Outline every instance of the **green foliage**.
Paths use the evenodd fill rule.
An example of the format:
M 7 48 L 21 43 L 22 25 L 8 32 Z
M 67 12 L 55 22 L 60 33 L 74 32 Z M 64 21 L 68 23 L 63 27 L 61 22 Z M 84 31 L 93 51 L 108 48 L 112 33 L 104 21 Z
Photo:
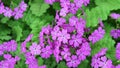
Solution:
M 20 47 L 21 49 L 21 42 L 22 42 L 26 39 L 29 34 L 33 34 L 33 36 L 32 41 L 31 41 L 26 44 L 26 48 L 29 49 L 30 45 L 31 47 L 32 42 L 39 42 L 38 37 L 39 37 L 39 33 L 41 30 L 41 28 L 47 26 L 49 23 L 52 27 L 55 21 L 54 19 L 56 10 L 60 10 L 61 8 L 60 3 L 58 2 L 53 3 L 53 5 L 46 4 L 44 1 L 45 0 L 25 0 L 25 1 L 28 5 L 28 7 L 22 19 L 16 20 L 12 17 L 10 18 L 6 17 L 5 18 L 3 14 L 0 15 L 0 44 L 1 44 L 12 39 L 16 40 L 18 44 L 18 47 L 16 51 L 15 52 L 11 52 L 9 53 L 13 55 L 11 56 L 18 56 L 22 59 L 16 63 L 15 68 L 28 68 L 28 66 L 29 65 L 25 64 L 25 60 L 26 60 L 24 55 L 25 54 L 21 53 Z M 120 28 L 120 23 L 120 19 L 119 19 L 115 21 L 113 19 L 109 18 L 110 13 L 115 11 L 119 13 L 120 5 L 120 0 L 90 0 L 90 4 L 86 7 L 87 6 L 82 6 L 82 8 L 78 10 L 76 14 L 75 15 L 76 16 L 79 18 L 84 17 L 82 18 L 86 19 L 86 26 L 91 28 L 91 31 L 98 26 L 99 20 L 100 19 L 103 21 L 105 21 L 105 33 L 106 31 L 104 38 L 94 44 L 89 43 L 91 44 L 92 51 L 91 49 L 91 56 L 87 57 L 87 59 L 81 62 L 78 68 L 91 68 L 91 60 L 92 56 L 99 52 L 102 48 L 108 48 L 106 55 L 108 58 L 112 60 L 114 65 L 120 64 L 120 61 L 116 59 L 115 54 L 115 44 L 120 41 L 117 39 L 113 39 L 110 35 L 110 33 L 111 29 L 118 28 Z M 40 56 L 36 56 L 37 61 L 38 59 L 38 66 L 45 65 L 48 67 L 46 68 L 68 68 L 65 61 L 64 60 L 57 63 L 53 55 L 50 58 L 46 59 L 41 58 Z M 4 2 L 5 6 L 10 7 L 12 10 L 19 5 L 19 3 L 23 0 L 1 0 Z M 74 14 L 67 14 L 67 16 L 63 18 L 65 18 L 68 24 L 69 21 L 69 18 Z M 76 54 L 75 53 L 76 50 L 71 48 L 70 50 L 72 54 Z M 88 37 L 91 32 L 87 32 L 84 37 Z M 4 59 L 3 56 L 0 56 L 0 61 Z M 74 2 L 74 0 L 69 0 L 72 2 Z M 85 14 L 84 12 L 85 10 Z
M 108 50 L 106 56 L 113 61 L 113 64 L 116 64 L 117 60 L 115 56 L 116 51 L 115 47 L 110 47 L 112 48 Z
M 80 65 L 79 64 L 78 68 L 91 68 L 91 67 L 88 60 L 86 59 L 87 60 L 82 61 Z
M 63 61 L 59 63 L 57 67 L 58 68 L 69 68 L 65 65 L 67 64 Z
M 36 18 L 32 24 L 30 26 L 31 30 L 32 29 L 31 33 L 34 35 L 32 39 L 34 41 L 38 41 L 39 32 L 40 32 L 42 27 L 46 24 L 48 24 L 43 20 L 38 19 L 40 18 Z
M 10 8 L 14 9 L 14 8 L 18 7 L 19 3 L 23 0 L 12 0 L 11 3 Z
M 8 25 L 12 30 L 13 39 L 14 37 L 16 41 L 20 41 L 20 40 L 22 36 L 22 26 L 21 22 L 17 21 L 10 21 L 8 24 Z
M 8 17 L 4 17 L 1 19 L 1 23 L 6 23 L 10 20 L 9 19 Z
M 49 7 L 49 5 L 43 2 L 42 2 L 36 1 L 38 2 L 34 2 L 30 4 L 30 10 L 33 12 L 31 13 L 37 16 L 40 16 L 44 14 Z
M 43 61 L 44 62 L 42 58 L 40 56 L 38 59 L 38 64 L 39 66 L 43 65 Z
M 15 66 L 15 68 L 28 68 L 28 67 L 25 63 L 25 61 L 21 60 L 20 61 L 19 60 Z
M 16 41 L 20 41 L 20 39 L 22 36 L 22 28 L 20 26 L 17 26 L 13 27 L 13 30 L 16 36 Z
M 60 10 L 61 8 L 60 3 L 58 2 L 54 2 L 56 3 L 52 3 L 54 4 L 52 5 L 55 10 Z
M 44 59 L 44 63 L 47 67 L 48 68 L 56 68 L 57 63 L 54 57 L 53 56 L 47 59 Z
M 31 11 L 27 11 L 29 12 L 24 13 L 24 17 L 23 17 L 22 21 L 26 22 L 27 25 L 31 25 L 32 22 L 37 18 L 39 17 L 37 17 L 34 15 L 33 15 Z
M 1 24 L 0 27 L 0 40 L 2 41 L 6 41 L 11 39 L 12 38 L 9 34 L 11 33 L 11 31 L 8 26 L 7 28 L 7 25 L 5 25 Z
M 103 1 L 99 0 L 95 0 L 95 1 L 98 6 L 94 8 L 90 9 L 92 10 L 87 9 L 85 13 L 86 13 L 87 17 L 86 19 L 87 23 L 87 25 L 85 26 L 90 27 L 94 27 L 98 25 L 99 21 L 98 22 L 99 19 L 104 20 L 106 20 L 108 17 L 110 13 L 110 11 L 120 9 L 120 3 L 119 5 L 120 1 L 120 0 L 115 0 L 117 1 L 111 0 L 101 0 Z M 113 5 L 114 5 L 114 6 L 113 7 Z

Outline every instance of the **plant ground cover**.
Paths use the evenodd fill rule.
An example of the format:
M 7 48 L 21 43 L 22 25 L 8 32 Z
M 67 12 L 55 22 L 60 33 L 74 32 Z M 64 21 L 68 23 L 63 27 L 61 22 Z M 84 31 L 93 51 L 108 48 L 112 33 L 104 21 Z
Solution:
M 0 0 L 0 68 L 120 68 L 120 0 Z

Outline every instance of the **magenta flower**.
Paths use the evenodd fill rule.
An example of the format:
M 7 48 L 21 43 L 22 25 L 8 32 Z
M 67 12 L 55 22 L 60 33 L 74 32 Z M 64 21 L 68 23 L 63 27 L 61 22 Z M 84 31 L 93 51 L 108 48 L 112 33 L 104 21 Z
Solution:
M 42 32 L 45 34 L 49 35 L 51 30 L 51 28 L 49 24 L 47 27 L 42 27 Z
M 116 19 L 120 18 L 120 14 L 115 13 L 111 13 L 110 17 L 111 15 L 111 18 Z
M 83 3 L 85 2 L 82 0 L 74 0 L 74 2 L 76 5 L 76 7 L 81 8 Z
M 23 53 L 27 52 L 26 46 L 26 42 L 22 42 L 21 45 L 21 52 Z
M 51 35 L 53 40 L 56 40 L 58 38 L 59 34 L 59 30 L 61 29 L 57 26 L 56 25 L 53 29 L 53 31 L 51 31 Z
M 69 11 L 67 10 L 69 9 L 62 8 L 60 11 L 60 16 L 61 16 L 65 17 Z
M 61 25 L 60 26 L 62 25 L 67 21 L 63 18 L 59 18 L 57 22 L 56 21 L 57 25 Z
M 8 52 L 12 51 L 16 51 L 17 47 L 17 44 L 15 40 L 11 40 L 7 42 L 4 42 L 2 45 L 3 50 Z
M 75 29 L 75 27 L 71 26 L 68 24 L 64 24 L 61 26 L 64 30 L 65 28 L 69 34 L 70 33 L 74 31 Z
M 28 64 L 28 68 L 39 68 L 37 58 L 36 60 L 35 56 L 31 55 L 31 53 L 27 52 L 25 55 L 26 60 L 25 64 Z
M 120 68 L 120 64 L 115 67 L 113 68 Z
M 3 58 L 4 56 L 4 59 L 8 59 L 7 60 L 12 58 L 12 55 L 10 54 L 4 54 Z
M 100 58 L 101 61 L 99 63 L 99 67 L 104 68 L 111 68 L 112 66 L 112 61 L 107 59 L 107 58 L 108 57 L 104 56 Z
M 46 65 L 43 65 L 38 68 L 47 68 Z
M 21 3 L 19 5 L 21 11 L 26 11 L 27 7 L 28 7 L 26 3 L 23 1 L 21 1 Z
M 3 4 L 4 3 L 0 3 L 0 14 L 3 14 L 5 12 L 5 8 Z
M 50 57 L 52 55 L 53 51 L 50 46 L 47 46 L 40 51 L 42 51 L 40 55 L 41 55 L 42 58 L 46 58 L 46 59 Z
M 33 35 L 34 34 L 29 34 L 29 35 L 25 40 L 25 42 L 28 42 L 32 39 Z
M 83 3 L 86 7 L 90 2 L 90 0 L 83 0 Z
M 92 33 L 89 37 L 88 39 L 94 44 L 96 42 L 100 40 L 104 37 L 105 31 L 105 30 L 100 27 Z
M 99 63 L 97 62 L 101 62 L 100 61 L 99 57 L 98 59 L 95 59 L 93 56 L 91 66 L 94 68 L 99 68 Z
M 54 0 L 45 0 L 45 2 L 52 5 L 54 1 L 55 3 L 55 0 Z
M 69 7 L 70 10 L 68 11 L 72 13 L 72 14 L 76 14 L 76 13 L 78 9 L 78 7 L 75 7 L 77 6 L 73 3 L 71 3 Z
M 82 37 L 78 35 L 73 35 L 71 41 L 70 39 L 69 44 L 75 47 L 78 47 L 82 42 Z
M 3 46 L 4 45 L 0 44 L 0 56 L 2 56 L 4 52 Z
M 18 6 L 17 8 L 14 9 L 13 14 L 13 15 L 16 20 L 23 17 L 23 11 L 19 10 Z
M 71 53 L 70 54 L 69 48 L 64 48 L 62 52 L 61 50 L 61 55 L 65 58 L 63 59 L 67 59 L 67 57 L 70 57 Z
M 79 23 L 76 23 L 75 27 L 78 34 L 82 37 L 84 33 L 84 24 L 81 22 L 77 22 Z
M 81 48 L 76 51 L 76 53 L 80 61 L 82 61 L 86 59 L 86 57 L 90 55 L 91 49 L 89 43 L 85 42 L 84 44 L 83 42 Z
M 44 47 L 44 40 L 45 42 L 44 37 L 44 32 L 42 30 L 39 34 L 39 43 L 41 47 Z
M 57 41 L 54 42 L 54 47 L 55 47 L 53 51 L 53 54 L 55 58 L 57 63 L 61 60 L 62 60 L 62 56 L 59 54 L 61 53 L 60 49 L 61 43 L 60 43 Z M 56 45 L 57 45 L 57 46 L 56 47 Z
M 5 8 L 4 16 L 9 17 L 10 18 L 13 14 L 13 12 L 10 8 L 6 7 Z
M 29 49 L 32 55 L 39 55 L 41 53 L 41 49 L 40 45 L 37 45 L 37 43 L 32 43 L 32 47 L 31 45 Z
M 78 21 L 78 18 L 74 16 L 73 15 L 70 19 L 69 17 L 69 22 L 70 26 L 75 26 Z
M 62 8 L 68 9 L 68 8 L 70 4 L 70 0 L 60 0 L 61 3 L 60 4 Z
M 80 63 L 80 61 L 79 61 L 77 56 L 75 55 L 70 56 L 72 57 L 68 57 L 66 61 L 67 61 L 67 66 L 70 67 L 77 67 Z
M 116 38 L 120 37 L 120 29 L 113 29 L 113 31 L 112 29 L 110 33 L 113 38 L 118 39 Z
M 55 19 L 55 23 L 60 17 L 58 11 L 56 11 Z
M 17 44 L 15 40 L 12 40 L 8 42 L 8 45 L 10 46 L 8 46 L 11 52 L 12 51 L 16 51 L 17 49 Z
M 68 41 L 69 38 L 70 40 L 70 36 L 67 32 L 67 30 L 61 29 L 63 30 L 59 32 L 58 42 L 59 41 L 65 43 L 69 42 Z
M 11 54 L 4 54 L 3 58 L 4 56 L 4 60 L 0 61 L 0 68 L 14 68 L 16 63 L 18 60 L 17 61 L 14 57 L 13 58 Z M 16 56 L 15 55 L 15 57 L 16 57 Z
M 119 61 L 120 59 L 120 43 L 117 43 L 116 48 L 116 57 Z
M 94 68 L 112 68 L 113 67 L 112 62 L 112 61 L 105 56 L 106 52 L 106 50 L 108 49 L 104 48 L 102 49 L 96 54 L 92 57 L 92 61 L 91 66 Z

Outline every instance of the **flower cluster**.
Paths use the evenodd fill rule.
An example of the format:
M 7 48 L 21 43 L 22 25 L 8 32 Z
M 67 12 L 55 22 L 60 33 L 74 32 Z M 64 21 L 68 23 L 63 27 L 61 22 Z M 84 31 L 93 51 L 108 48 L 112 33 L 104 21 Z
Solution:
M 112 60 L 108 59 L 105 54 L 106 54 L 107 49 L 105 48 L 102 49 L 96 54 L 92 57 L 92 61 L 91 66 L 94 68 L 114 68 L 112 62 Z
M 76 14 L 76 13 L 80 7 L 81 10 L 82 5 L 87 6 L 89 4 L 90 0 L 75 0 L 72 2 L 69 0 L 45 0 L 45 2 L 49 4 L 53 4 L 53 2 L 60 2 L 60 6 L 62 7 L 60 11 L 60 16 L 66 17 L 65 16 L 69 13 Z
M 17 56 L 13 57 L 12 56 L 11 54 L 4 54 L 4 60 L 0 61 L 0 68 L 15 68 L 15 65 L 17 62 L 18 61 L 21 59 Z
M 33 34 L 30 34 L 25 40 L 25 41 L 21 43 L 21 54 L 22 52 L 25 56 L 26 60 L 25 64 L 29 65 L 28 66 L 28 68 L 46 68 L 46 65 L 40 66 L 38 65 L 38 61 L 35 57 L 35 55 L 40 55 L 41 51 L 41 46 L 34 42 L 32 44 L 29 48 L 29 50 L 27 50 L 26 44 L 31 41 L 31 40 L 33 36 Z
M 27 7 L 27 4 L 23 1 L 21 1 L 21 2 L 18 7 L 17 7 L 13 10 L 10 8 L 9 7 L 5 7 L 3 3 L 1 1 L 0 4 L 0 14 L 2 14 L 6 17 L 10 17 L 9 18 L 13 16 L 15 18 L 13 19 L 18 19 L 23 17 L 23 12 L 26 11 Z
M 10 40 L 12 41 L 5 42 L 2 44 L 0 44 L 0 56 L 4 54 L 4 52 L 11 52 L 11 51 L 14 52 L 12 51 L 16 51 L 17 47 L 17 44 L 15 40 Z
M 112 37 L 116 39 L 120 37 L 120 29 L 115 29 L 111 30 L 111 31 L 110 33 Z
M 41 66 L 38 65 L 38 62 L 34 55 L 33 55 L 29 52 L 25 53 L 25 55 L 26 60 L 25 64 L 28 64 L 28 68 L 46 68 L 46 66 L 45 65 Z
M 111 13 L 110 17 L 114 19 L 119 19 L 120 18 L 120 14 L 115 13 Z
M 47 59 L 51 57 L 51 55 L 53 55 L 57 63 L 58 63 L 63 60 L 65 61 L 67 66 L 70 68 L 74 68 L 78 67 L 79 64 L 86 59 L 87 59 L 87 56 L 90 56 L 91 48 L 89 43 L 92 42 L 93 44 L 100 40 L 104 37 L 105 32 L 103 23 L 101 21 L 98 27 L 94 32 L 90 34 L 86 34 L 86 32 L 90 32 L 90 29 L 86 27 L 86 21 L 81 17 L 79 18 L 76 16 L 75 15 L 78 9 L 81 9 L 82 5 L 86 6 L 88 5 L 90 1 L 88 0 L 75 0 L 72 2 L 69 0 L 44 0 L 47 2 L 45 3 L 53 4 L 53 2 L 60 2 L 61 8 L 61 10 L 56 12 L 55 20 L 56 24 L 52 26 L 49 25 L 42 28 L 39 34 L 39 42 L 32 42 L 31 40 L 33 36 L 33 34 L 30 34 L 21 44 L 21 53 L 19 54 L 23 54 L 25 57 L 25 64 L 29 65 L 28 66 L 28 68 L 46 68 L 46 65 L 40 66 L 38 64 L 37 56 L 42 58 Z M 91 66 L 94 68 L 100 68 L 98 67 L 105 68 L 110 68 L 114 65 L 112 65 L 112 61 L 105 56 L 107 50 L 108 49 L 104 48 L 97 54 L 92 58 L 92 62 Z M 13 17 L 16 19 L 18 19 L 22 17 L 23 16 L 23 12 L 26 10 L 27 6 L 24 2 L 23 0 L 19 5 L 19 6 L 14 9 L 13 11 L 7 7 L 4 7 L 3 3 L 0 3 L 1 6 L 0 11 L 1 11 L 0 13 L 7 17 L 15 16 Z M 4 42 L 3 44 L 0 44 L 0 55 L 3 55 L 4 51 L 7 52 L 15 51 L 17 47 L 17 43 L 13 40 L 12 40 L 8 42 Z M 6 56 L 10 58 L 9 60 L 14 63 L 15 66 L 16 62 L 17 61 L 21 59 L 19 57 L 15 57 L 15 60 L 8 55 L 4 55 L 5 59 L 6 59 Z M 68 20 L 64 18 L 66 17 L 65 16 L 70 13 L 72 13 L 72 15 Z M 29 46 L 26 44 L 30 42 L 32 44 Z M 7 64 L 8 65 L 10 66 L 12 64 Z M 6 62 L 4 63 L 1 64 L 6 64 Z M 87 37 L 88 35 L 88 39 Z M 1 62 L 3 62 L 2 60 Z M 12 66 L 10 67 L 12 68 Z M 7 60 L 8 62 L 8 59 Z
M 92 41 L 93 44 L 98 41 L 102 39 L 104 37 L 105 31 L 105 30 L 101 28 L 103 27 L 98 27 L 98 29 L 93 32 L 89 37 L 89 40 Z
M 41 54 L 40 54 L 42 58 L 49 58 L 52 53 L 56 59 L 57 63 L 58 62 L 62 60 L 66 60 L 68 67 L 77 67 L 80 63 L 82 61 L 86 59 L 86 56 L 89 56 L 90 54 L 91 49 L 89 43 L 86 38 L 83 37 L 84 32 L 85 28 L 85 20 L 81 18 L 79 20 L 77 17 L 73 16 L 69 19 L 69 23 L 67 24 L 65 20 L 63 19 L 65 18 L 60 18 L 60 16 L 59 15 L 55 15 L 59 17 L 56 17 L 56 19 L 57 24 L 53 27 L 53 28 L 49 26 L 45 27 L 43 27 L 41 31 L 39 36 L 40 44 L 39 44 L 41 47 Z M 50 37 L 52 37 L 52 40 L 50 40 Z M 72 50 L 74 50 L 74 53 L 72 53 Z

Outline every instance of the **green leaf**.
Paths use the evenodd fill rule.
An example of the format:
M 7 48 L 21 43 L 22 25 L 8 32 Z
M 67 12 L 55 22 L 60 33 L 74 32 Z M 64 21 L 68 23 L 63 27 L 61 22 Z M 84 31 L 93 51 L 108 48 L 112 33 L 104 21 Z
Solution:
M 20 40 L 22 36 L 22 29 L 24 24 L 22 24 L 22 23 L 18 21 L 13 21 L 11 20 L 7 23 L 8 25 L 12 30 L 12 36 L 15 40 L 16 38 L 16 41 L 20 41 Z
M 9 6 L 11 2 L 10 1 L 12 0 L 2 0 L 2 1 L 4 4 L 5 5 Z
M 42 19 L 46 20 L 46 22 L 52 23 L 54 20 L 54 16 L 53 16 L 49 14 L 44 14 L 46 15 L 43 15 L 39 18 L 44 18 Z
M 1 20 L 2 23 L 7 23 L 9 20 L 9 18 L 7 17 L 3 17 Z
M 43 61 L 44 62 L 42 58 L 40 56 L 38 59 L 38 64 L 39 66 L 43 65 Z
M 33 14 L 37 16 L 40 16 L 44 14 L 47 10 L 49 7 L 49 5 L 43 2 L 33 2 L 32 4 L 31 2 L 30 9 L 32 11 L 32 15 Z
M 19 5 L 21 1 L 22 0 L 12 0 L 11 3 L 10 8 L 13 9 L 19 6 Z
M 99 6 L 94 8 L 91 10 L 86 10 L 86 17 L 87 15 L 86 19 L 86 23 L 87 21 L 86 26 L 89 27 L 94 27 L 98 25 L 99 21 L 98 22 L 99 19 L 106 20 L 108 15 L 109 15 L 110 11 L 107 9 L 109 8 L 107 8 L 103 5 L 104 6 Z
M 115 0 L 117 1 L 111 0 L 95 0 L 95 4 L 98 5 L 103 5 L 104 3 L 108 3 L 106 4 L 110 3 L 108 4 L 112 6 L 111 9 L 113 7 L 117 7 L 116 5 L 114 6 L 111 5 L 117 4 L 118 5 L 119 2 L 120 4 L 120 0 Z
M 112 48 L 108 50 L 106 54 L 107 57 L 113 61 L 113 64 L 115 64 L 117 60 L 115 56 L 116 52 L 116 51 L 115 47 L 110 47 Z
M 13 37 L 6 35 L 0 35 L 0 39 L 3 40 L 9 40 Z
M 42 27 L 48 24 L 43 20 L 38 19 L 40 18 L 36 18 L 30 26 L 31 30 L 32 28 L 31 34 L 33 34 L 34 35 L 32 39 L 32 41 L 37 41 L 38 43 L 38 39 L 39 33 L 40 32 Z
M 22 36 L 22 28 L 19 26 L 15 26 L 11 29 L 13 29 L 14 33 L 16 36 L 16 41 L 20 41 L 20 39 Z
M 92 8 L 91 10 L 87 9 L 85 13 L 86 13 L 87 18 L 86 18 L 87 24 L 86 25 L 87 27 L 94 27 L 98 25 L 99 22 L 98 22 L 99 19 L 101 19 L 101 20 L 106 20 L 108 18 L 109 15 L 111 10 L 112 11 L 112 10 L 117 10 L 117 9 L 120 9 L 120 0 L 116 0 L 115 2 L 114 0 L 94 0 L 97 1 L 98 4 L 100 5 L 97 6 L 98 7 Z M 100 4 L 99 3 L 100 3 Z M 114 5 L 114 6 L 113 6 Z
M 3 25 L 1 23 L 0 28 L 0 40 L 3 41 L 1 40 L 6 40 L 7 41 L 11 39 L 11 36 L 9 35 L 11 32 L 10 28 L 7 27 L 9 26 Z
M 15 68 L 28 68 L 28 66 L 26 65 L 24 60 L 20 60 L 20 62 L 19 60 L 15 66 Z
M 37 17 L 33 14 L 31 13 L 33 12 L 29 11 L 25 13 L 23 18 L 21 19 L 25 22 L 26 22 L 27 25 L 31 25 L 31 23 L 33 23 L 36 18 L 39 18 Z
M 54 2 L 56 3 L 52 3 L 54 4 L 52 5 L 55 10 L 60 10 L 61 9 L 60 2 Z
M 56 68 L 57 63 L 53 55 L 51 55 L 53 56 L 47 59 L 44 59 L 44 64 L 47 65 L 47 68 Z M 52 62 L 51 63 L 51 61 L 52 61 Z
M 9 29 L 6 25 L 2 25 L 1 23 L 0 28 L 0 35 L 6 35 L 11 33 L 10 27 Z
M 78 67 L 79 68 L 91 68 L 91 67 L 88 60 L 87 59 L 83 61 L 82 61 Z
M 65 63 L 64 61 L 63 61 L 59 63 L 57 67 L 58 68 L 68 68 Z

